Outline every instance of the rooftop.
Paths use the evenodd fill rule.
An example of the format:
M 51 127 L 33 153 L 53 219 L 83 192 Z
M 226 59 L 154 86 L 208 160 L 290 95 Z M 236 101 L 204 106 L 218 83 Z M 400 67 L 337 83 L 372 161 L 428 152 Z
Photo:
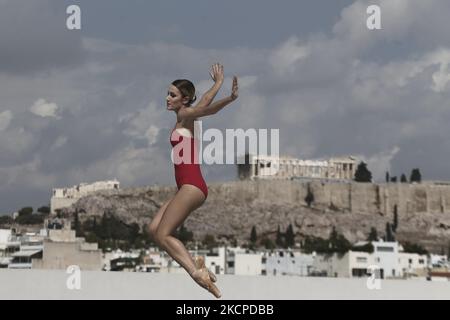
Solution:
M 195 284 L 187 274 L 115 272 L 81 271 L 81 290 L 69 290 L 66 283 L 71 275 L 62 270 L 16 270 L 2 269 L 0 273 L 0 299 L 99 299 L 176 300 L 182 300 L 215 299 L 207 291 Z M 353 299 L 363 300 L 373 299 L 450 299 L 450 286 L 448 280 L 441 281 L 409 280 L 381 280 L 381 290 L 371 290 L 366 286 L 367 278 L 354 279 L 284 276 L 247 276 L 219 275 L 217 283 L 222 292 L 222 299 L 251 300 L 273 299 L 271 300 L 336 299 L 340 300 Z

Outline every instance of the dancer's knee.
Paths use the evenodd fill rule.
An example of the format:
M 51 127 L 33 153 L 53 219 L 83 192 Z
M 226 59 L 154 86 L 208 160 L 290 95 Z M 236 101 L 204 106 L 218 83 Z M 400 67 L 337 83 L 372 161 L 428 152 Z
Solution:
M 147 230 L 147 231 L 154 240 L 157 232 L 157 227 L 158 227 L 155 223 L 151 223 L 146 226 Z
M 167 240 L 168 236 L 168 235 L 160 230 L 156 230 L 154 235 L 154 239 L 158 245 L 159 244 L 161 247 L 165 247 L 165 244 Z

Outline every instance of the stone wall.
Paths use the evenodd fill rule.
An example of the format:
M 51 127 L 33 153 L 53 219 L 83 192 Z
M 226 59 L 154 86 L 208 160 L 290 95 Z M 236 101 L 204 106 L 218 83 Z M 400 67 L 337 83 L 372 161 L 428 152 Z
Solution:
M 351 241 L 365 240 L 371 228 L 376 228 L 380 236 L 384 236 L 386 223 L 392 223 L 394 207 L 397 206 L 399 225 L 397 232 L 397 239 L 418 243 L 437 250 L 446 249 L 450 239 L 450 215 L 448 209 L 450 201 L 450 186 L 429 183 L 413 184 L 391 183 L 385 184 L 313 181 L 309 182 L 296 180 L 247 180 L 222 183 L 208 183 L 209 195 L 205 203 L 187 218 L 185 226 L 192 231 L 197 239 L 202 239 L 207 234 L 212 234 L 218 237 L 232 237 L 243 240 L 248 239 L 252 227 L 256 226 L 258 237 L 274 237 L 279 225 L 283 231 L 291 223 L 299 240 L 308 235 L 312 235 L 327 238 L 334 226 Z M 118 190 L 100 191 L 81 199 L 63 212 L 68 213 L 79 211 L 80 222 L 93 216 L 101 216 L 105 213 L 111 213 L 126 224 L 138 223 L 142 227 L 149 223 L 164 203 L 172 198 L 177 191 L 176 187 L 153 186 L 144 188 L 133 188 Z M 309 208 L 305 201 L 309 187 L 315 199 Z
M 396 205 L 399 216 L 409 213 L 445 213 L 450 203 L 450 186 L 436 185 L 431 183 L 421 184 L 407 184 L 397 183 L 379 184 L 367 183 L 321 182 L 317 181 L 309 182 L 302 182 L 287 180 L 258 180 L 256 181 L 243 181 L 218 184 L 209 186 L 209 196 L 208 201 L 228 201 L 238 204 L 247 204 L 255 201 L 275 204 L 280 203 L 295 203 L 301 205 L 306 205 L 305 199 L 309 186 L 314 196 L 313 207 L 322 210 L 327 210 L 333 207 L 343 211 L 348 211 L 352 213 L 377 213 L 383 215 L 392 214 Z

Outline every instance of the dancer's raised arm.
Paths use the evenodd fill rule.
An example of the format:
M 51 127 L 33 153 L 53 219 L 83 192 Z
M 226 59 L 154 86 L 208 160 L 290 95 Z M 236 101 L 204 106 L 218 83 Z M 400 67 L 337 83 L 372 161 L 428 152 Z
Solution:
M 209 114 L 214 114 L 221 110 L 224 107 L 232 102 L 237 99 L 238 95 L 238 80 L 236 76 L 233 77 L 232 90 L 231 95 L 227 97 L 217 101 L 211 104 L 208 108 Z
M 226 97 L 215 102 L 209 105 L 198 105 L 193 108 L 185 108 L 178 113 L 179 120 L 185 118 L 197 118 L 206 116 L 214 114 L 221 110 L 224 107 L 232 102 L 237 99 L 238 95 L 238 80 L 236 76 L 233 77 L 232 90 L 230 96 Z
M 195 108 L 204 107 L 208 106 L 211 104 L 222 85 L 224 80 L 223 66 L 219 64 L 214 64 L 211 68 L 210 75 L 213 81 L 214 81 L 214 85 L 204 94 L 200 100 L 195 106 Z

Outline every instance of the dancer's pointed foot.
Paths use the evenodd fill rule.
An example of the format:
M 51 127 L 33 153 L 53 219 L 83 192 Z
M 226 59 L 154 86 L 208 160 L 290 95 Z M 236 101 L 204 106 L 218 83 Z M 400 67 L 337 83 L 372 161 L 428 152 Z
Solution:
M 203 256 L 196 256 L 194 259 L 195 265 L 197 270 L 204 268 L 208 271 L 209 276 L 212 282 L 216 282 L 217 280 L 217 279 L 216 275 L 205 266 L 205 260 Z
M 220 298 L 221 297 L 221 293 L 220 291 L 215 284 L 211 281 L 210 277 L 206 268 L 201 268 L 203 269 L 196 270 L 192 272 L 191 277 L 201 286 L 213 294 L 216 298 Z

